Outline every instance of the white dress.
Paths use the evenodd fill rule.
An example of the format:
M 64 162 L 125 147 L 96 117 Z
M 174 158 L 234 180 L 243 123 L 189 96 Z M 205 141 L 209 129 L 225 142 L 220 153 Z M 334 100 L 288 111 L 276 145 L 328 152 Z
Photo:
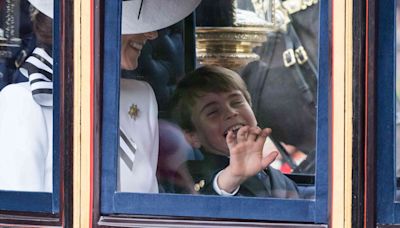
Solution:
M 0 93 L 0 190 L 6 190 L 29 191 L 37 191 L 52 192 L 52 146 L 53 140 L 52 127 L 53 123 L 52 112 L 52 107 L 47 107 L 41 106 L 34 101 L 29 82 L 7 85 Z
M 34 101 L 29 82 L 8 85 L 0 93 L 0 190 L 35 191 L 52 192 L 52 168 L 53 139 L 52 129 L 53 125 L 52 108 L 41 106 Z M 157 104 L 153 90 L 147 83 L 135 80 L 121 79 L 120 112 L 120 128 L 136 148 L 136 153 L 119 148 L 118 165 L 118 191 L 133 192 L 158 193 L 158 187 L 156 176 L 159 142 L 159 134 L 157 117 L 158 113 Z M 128 113 L 130 108 L 133 104 L 137 105 L 138 111 L 136 119 L 132 118 Z
M 120 106 L 120 110 L 119 114 L 120 120 L 120 130 L 125 134 L 127 139 L 131 145 L 130 147 L 121 142 L 120 144 L 118 160 L 118 191 L 129 192 L 158 193 L 158 187 L 156 175 L 159 145 L 158 112 L 156 99 L 153 91 L 149 84 L 145 82 L 129 79 L 121 79 Z M 136 114 L 129 116 L 129 110 L 136 105 Z M 135 151 L 131 151 L 133 145 Z

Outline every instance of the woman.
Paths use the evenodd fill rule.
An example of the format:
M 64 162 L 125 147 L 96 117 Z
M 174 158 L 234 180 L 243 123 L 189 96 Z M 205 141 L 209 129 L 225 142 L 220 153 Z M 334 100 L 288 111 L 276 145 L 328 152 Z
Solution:
M 52 133 L 52 69 L 51 42 L 38 44 L 42 46 L 28 58 L 21 71 L 29 77 L 30 82 L 18 83 L 5 87 L 0 94 L 0 189 L 7 190 L 52 192 Z M 157 181 L 155 177 L 155 171 L 157 166 L 158 144 L 157 104 L 151 87 L 146 83 L 133 80 L 121 80 L 120 113 L 120 131 L 119 168 L 118 188 L 122 191 L 149 192 L 158 192 Z M 166 27 L 182 19 L 193 11 L 195 7 L 199 4 L 200 0 L 162 0 L 140 1 L 123 1 L 121 56 L 121 68 L 129 70 L 136 68 L 141 49 L 147 40 L 155 39 L 157 35 L 156 30 Z M 28 0 L 40 13 L 35 15 L 46 15 L 49 19 L 53 17 L 53 0 Z M 52 34 L 49 29 L 45 30 L 44 34 Z M 147 133 L 141 130 L 149 129 Z
M 120 143 L 118 165 L 118 191 L 141 192 L 149 192 L 154 193 L 158 192 L 158 186 L 156 176 L 157 163 L 159 147 L 158 116 L 157 104 L 153 90 L 147 82 L 127 79 L 121 79 L 120 84 Z M 167 1 L 163 0 L 155 0 L 150 1 L 124 1 L 122 12 L 122 30 L 121 53 L 121 68 L 125 70 L 132 70 L 137 68 L 137 61 L 141 50 L 146 41 L 157 38 L 158 34 L 155 30 L 163 28 L 173 24 L 179 21 L 191 13 L 200 2 L 200 0 L 171 0 Z M 141 129 L 148 129 L 146 132 Z

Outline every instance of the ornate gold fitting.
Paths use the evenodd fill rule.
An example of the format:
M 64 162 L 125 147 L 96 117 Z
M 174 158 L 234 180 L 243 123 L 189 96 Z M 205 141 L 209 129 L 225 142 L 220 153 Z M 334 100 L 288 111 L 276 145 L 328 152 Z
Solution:
M 302 10 L 304 10 L 313 5 L 318 3 L 318 0 L 285 0 L 287 1 L 282 2 L 283 7 L 286 9 L 289 14 L 293 14 Z
M 301 10 L 303 5 L 301 0 L 288 0 L 283 2 L 282 1 L 282 6 L 286 9 L 289 14 L 292 14 Z
M 252 51 L 254 47 L 262 45 L 262 43 L 267 41 L 267 28 L 259 27 L 198 27 L 196 30 L 196 45 L 197 57 L 200 63 L 201 64 L 220 65 L 234 70 L 239 69 L 248 63 L 259 59 L 259 56 Z
M 198 61 L 202 65 L 218 65 L 235 70 L 239 70 L 250 62 L 261 59 L 258 54 L 254 53 L 254 48 L 263 44 L 268 38 L 268 33 L 277 31 L 276 24 L 276 16 L 275 12 L 276 8 L 276 0 L 233 0 L 229 8 L 219 8 L 213 10 L 223 12 L 227 17 L 231 17 L 230 24 L 219 24 L 218 20 L 213 23 L 209 23 L 205 26 L 196 27 L 196 53 Z M 243 7 L 244 2 L 248 6 L 253 7 Z
M 295 64 L 296 62 L 295 54 L 293 49 L 288 49 L 283 52 L 283 59 L 284 65 L 285 67 L 289 67 Z
M 301 65 L 305 63 L 307 60 L 308 62 L 308 55 L 303 46 L 298 47 L 295 51 L 295 54 L 297 62 Z
M 306 8 L 313 5 L 314 4 L 314 0 L 303 0 L 303 5 L 305 8 L 303 9 L 307 9 Z

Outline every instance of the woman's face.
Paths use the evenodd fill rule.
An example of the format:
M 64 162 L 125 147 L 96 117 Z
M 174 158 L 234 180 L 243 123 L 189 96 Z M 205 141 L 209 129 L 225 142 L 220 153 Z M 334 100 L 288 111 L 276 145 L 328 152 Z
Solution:
M 142 49 L 147 40 L 152 40 L 158 37 L 158 35 L 157 31 L 152 31 L 154 32 L 150 32 L 137 34 L 122 35 L 121 50 L 121 68 L 125 70 L 133 70 L 137 68 L 138 60 L 139 57 Z

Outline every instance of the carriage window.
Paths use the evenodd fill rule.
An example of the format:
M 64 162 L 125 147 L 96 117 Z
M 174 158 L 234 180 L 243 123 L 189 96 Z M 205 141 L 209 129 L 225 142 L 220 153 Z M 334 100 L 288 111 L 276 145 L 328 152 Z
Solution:
M 58 31 L 53 32 L 52 26 L 57 28 L 60 23 L 59 19 L 53 20 L 53 1 L 35 1 L 19 0 L 17 1 L 1 1 L 0 6 L 0 199 L 0 210 L 46 212 L 57 213 L 59 209 L 58 205 L 59 187 L 59 154 L 55 152 L 59 146 L 58 135 L 53 132 L 58 132 L 59 114 L 58 81 L 57 76 L 59 70 L 52 67 L 58 63 L 57 57 L 52 57 L 58 55 L 58 47 L 52 43 L 59 43 Z M 53 69 L 55 77 L 53 82 Z M 57 9 L 54 15 L 58 15 Z
M 150 1 L 137 1 L 105 2 L 104 53 L 103 97 L 102 150 L 102 182 L 101 211 L 102 215 L 119 214 L 153 214 L 171 216 L 200 216 L 214 218 L 266 219 L 284 221 L 326 222 L 327 206 L 326 201 L 328 143 L 327 139 L 328 97 L 328 19 L 319 20 L 319 15 L 328 10 L 327 3 L 311 1 L 306 5 L 292 6 L 284 2 L 268 0 L 260 1 L 209 1 L 204 0 L 198 5 L 199 1 L 189 1 L 188 6 L 175 6 L 174 10 L 181 18 L 166 24 L 152 20 L 152 25 L 146 24 L 147 13 L 152 12 Z M 262 213 L 276 207 L 294 213 Z M 237 212 L 221 209 L 223 205 L 229 205 L 235 208 L 242 208 Z M 263 207 L 254 207 L 251 196 L 262 203 Z M 160 202 L 153 206 L 141 203 L 148 200 Z M 168 3 L 162 2 L 161 9 L 168 11 Z M 196 12 L 182 21 L 196 7 Z M 115 19 L 116 11 L 121 15 L 119 19 Z M 323 207 L 323 212 L 314 209 Z

